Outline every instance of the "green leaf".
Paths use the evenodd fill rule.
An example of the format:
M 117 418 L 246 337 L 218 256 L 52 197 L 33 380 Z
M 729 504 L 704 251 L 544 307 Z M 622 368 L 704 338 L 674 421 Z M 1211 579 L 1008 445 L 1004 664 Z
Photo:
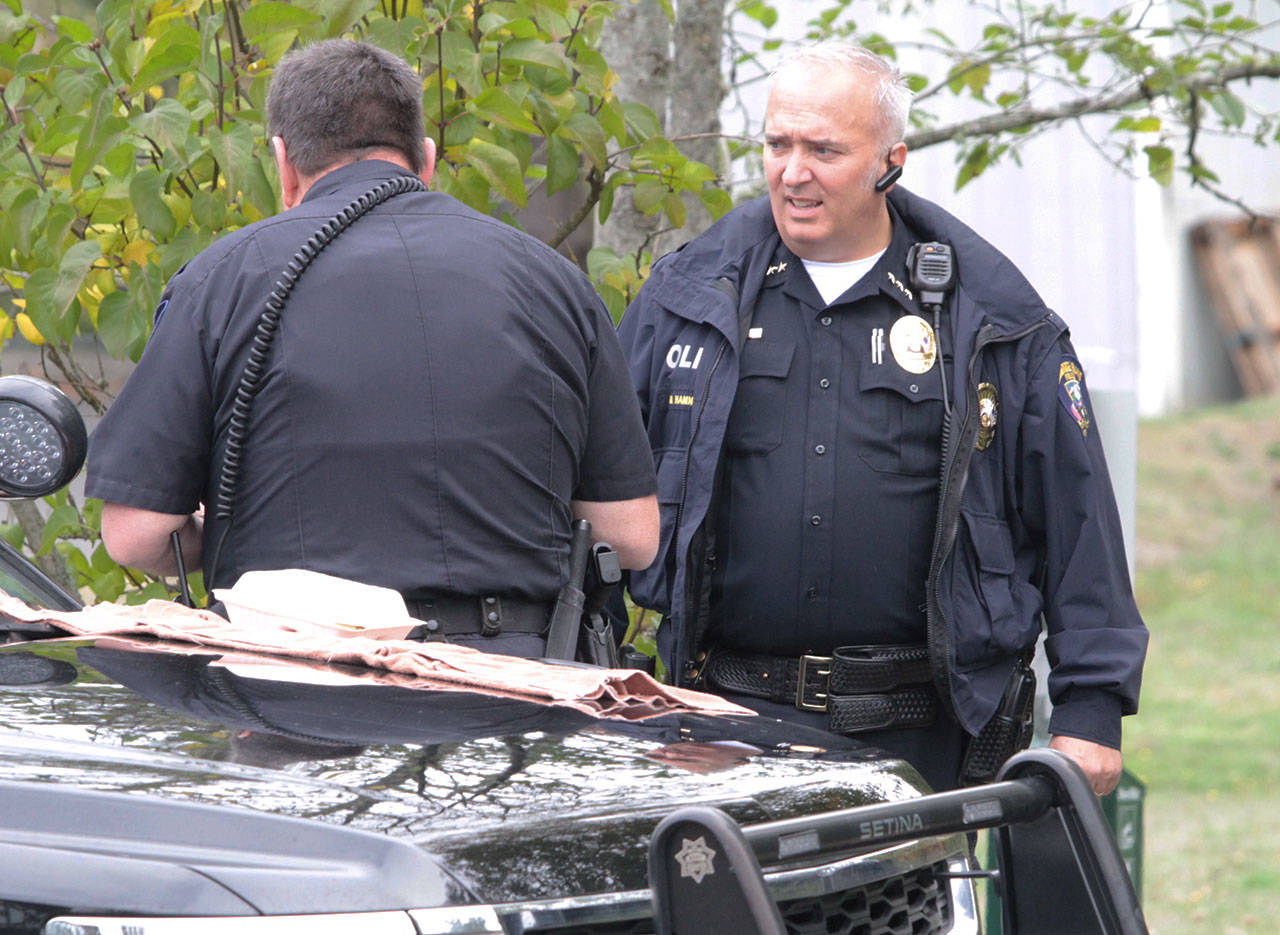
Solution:
M 578 152 L 571 142 L 560 136 L 550 136 L 548 140 L 547 175 L 547 193 L 552 194 L 570 189 L 576 182 L 579 176 L 580 161 Z
M 467 146 L 465 157 L 467 162 L 478 171 L 503 198 L 523 209 L 527 203 L 527 192 L 524 184 L 523 173 L 518 160 L 507 149 L 486 141 L 476 139 Z
M 185 74 L 193 70 L 200 60 L 199 35 L 189 25 L 169 29 L 160 35 L 148 51 L 130 85 L 130 93 L 137 94 L 163 82 L 167 79 Z
M 720 188 L 706 187 L 699 194 L 700 199 L 714 221 L 718 219 L 729 212 L 734 207 L 732 198 L 729 193 Z
M 627 128 L 623 108 L 616 98 L 604 102 L 597 113 L 597 118 L 608 138 L 617 140 L 621 146 L 627 144 Z M 562 116 L 567 117 L 572 110 Z
M 630 182 L 632 177 L 630 172 L 619 171 L 611 174 L 603 187 L 597 207 L 597 221 L 602 224 L 607 220 L 612 210 L 616 191 L 621 186 Z
M 446 30 L 441 37 L 443 63 L 447 71 L 469 96 L 481 95 L 487 87 L 482 67 L 482 60 L 468 35 L 458 30 Z
M 162 98 L 148 111 L 134 114 L 129 119 L 130 124 L 141 134 L 159 144 L 162 150 L 179 151 L 186 146 L 193 122 L 191 113 L 179 102 L 170 98 Z
M 450 147 L 461 146 L 466 144 L 474 138 L 478 127 L 478 122 L 474 114 L 468 112 L 460 114 L 449 122 L 445 129 L 445 146 Z
M 109 176 L 108 184 L 110 179 L 124 179 L 129 178 L 135 168 L 139 151 L 135 142 L 129 141 L 123 141 L 102 156 L 102 164 Z
M 745 0 L 738 5 L 737 11 L 758 22 L 767 29 L 772 29 L 778 20 L 778 12 L 776 8 L 762 0 Z
M 123 119 L 113 113 L 115 96 L 103 93 L 98 96 L 88 119 L 83 123 L 73 155 L 70 174 L 70 182 L 73 187 L 80 187 L 86 173 L 96 164 L 101 153 L 115 144 L 118 137 L 127 125 Z
M 368 8 L 367 0 L 312 0 L 309 4 L 320 16 L 325 30 L 316 38 L 333 38 L 341 36 L 345 33 L 365 16 Z
M 82 110 L 88 102 L 107 91 L 107 80 L 101 73 L 84 69 L 64 68 L 55 70 L 53 77 L 53 88 L 63 114 L 74 114 Z
M 235 123 L 224 132 L 213 126 L 208 131 L 209 149 L 225 173 L 230 191 L 243 193 L 246 201 L 257 209 L 263 217 L 272 214 L 276 211 L 276 197 L 263 168 L 262 163 L 255 154 L 253 131 L 244 123 Z
M 964 83 L 970 90 L 973 96 L 982 99 L 984 90 L 991 78 L 992 68 L 989 62 L 969 68 L 964 77 Z
M 572 115 L 565 123 L 565 128 L 582 143 L 584 152 L 597 169 L 604 170 L 607 166 L 606 138 L 600 123 L 587 113 L 579 112 Z
M 618 270 L 622 262 L 613 248 L 602 246 L 597 246 L 589 249 L 587 257 L 587 269 L 588 275 L 592 280 L 597 282 L 602 281 L 605 277 Z
M 481 120 L 489 120 L 526 133 L 541 134 L 541 130 L 524 111 L 520 104 L 514 100 L 504 87 L 490 87 L 470 102 L 472 112 Z
M 74 533 L 80 530 L 80 520 L 78 512 L 69 504 L 64 504 L 55 508 L 46 520 L 40 548 L 37 554 L 44 555 L 51 551 L 56 540 L 69 533 Z
M 14 548 L 21 550 L 25 545 L 25 540 L 22 527 L 17 523 L 4 523 L 0 525 L 0 538 Z
M 226 221 L 226 204 L 223 199 L 204 189 L 197 189 L 192 196 L 192 215 L 196 222 L 205 228 L 216 231 L 222 229 Z
M 662 134 L 661 125 L 653 111 L 647 106 L 637 102 L 623 102 L 623 111 L 628 128 L 633 137 L 639 142 Z
M 59 554 L 63 556 L 70 567 L 80 575 L 82 580 L 86 580 L 92 577 L 92 571 L 89 561 L 73 542 L 65 540 L 55 542 L 55 548 Z
M 123 291 L 115 291 L 105 296 L 99 304 L 97 320 L 97 334 L 110 355 L 117 359 L 123 359 L 134 342 L 140 337 L 145 339 L 148 328 L 148 322 L 143 320 L 141 314 L 136 310 L 129 294 Z
M 165 180 L 161 173 L 149 166 L 136 172 L 130 184 L 130 196 L 135 207 L 139 223 L 158 241 L 168 241 L 176 232 L 176 221 L 169 207 L 162 199 Z
M 55 15 L 52 20 L 58 28 L 59 35 L 78 43 L 89 44 L 95 39 L 94 34 L 88 25 L 72 17 Z
M 636 183 L 633 192 L 633 201 L 636 209 L 645 214 L 652 215 L 662 209 L 668 190 L 662 182 L 652 179 L 648 179 Z
M 992 160 L 989 144 L 984 141 L 975 146 L 965 157 L 957 176 L 955 190 L 958 191 L 984 171 L 991 164 Z
M 1198 179 L 1202 179 L 1214 183 L 1218 183 L 1221 181 L 1218 175 L 1206 166 L 1200 165 L 1190 165 L 1188 170 L 1192 177 Z
M 241 13 L 240 18 L 246 40 L 257 45 L 263 38 L 272 34 L 287 31 L 296 31 L 320 20 L 321 17 L 303 7 L 277 0 L 256 0 Z
M 58 337 L 68 341 L 73 334 L 79 317 L 79 307 L 76 296 L 92 263 L 102 257 L 101 246 L 95 241 L 79 241 L 63 254 L 56 269 L 45 266 L 35 270 L 28 276 L 24 288 L 24 295 L 27 305 L 26 309 L 37 329 L 48 339 Z
M 663 200 L 663 210 L 674 226 L 678 228 L 683 227 L 687 216 L 686 206 L 679 192 L 669 192 Z
M 559 48 L 535 38 L 529 39 L 515 39 L 501 45 L 501 58 L 504 63 L 517 63 L 525 65 L 540 65 L 568 75 L 572 72 Z
M 470 207 L 482 212 L 488 212 L 490 208 L 490 196 L 492 187 L 482 174 L 470 166 L 463 166 L 454 173 L 437 173 L 436 185 L 439 189 L 463 202 Z
M 1225 88 L 1208 97 L 1211 105 L 1227 126 L 1238 127 L 1243 125 L 1246 115 L 1244 106 L 1240 99 L 1229 90 Z
M 1113 129 L 1144 133 L 1157 132 L 1162 128 L 1162 119 L 1153 115 L 1140 118 L 1121 117 Z
M 1148 161 L 1148 172 L 1150 176 L 1163 186 L 1168 186 L 1172 181 L 1173 165 L 1173 151 L 1166 146 L 1156 145 L 1144 147 L 1144 151 L 1147 155 Z

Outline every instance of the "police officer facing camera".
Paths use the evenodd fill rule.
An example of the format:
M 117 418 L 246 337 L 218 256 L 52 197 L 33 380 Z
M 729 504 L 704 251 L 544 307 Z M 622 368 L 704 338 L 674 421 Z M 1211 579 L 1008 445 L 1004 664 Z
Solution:
M 1029 695 L 1022 671 L 1046 622 L 1052 744 L 1078 761 L 1099 793 L 1109 791 L 1121 773 L 1121 716 L 1135 712 L 1147 635 L 1132 597 L 1118 517 L 1080 366 L 1064 325 L 1004 256 L 941 208 L 899 188 L 910 94 L 893 64 L 863 49 L 826 42 L 791 54 L 771 77 L 763 157 L 769 195 L 736 209 L 694 241 L 659 261 L 619 327 L 657 462 L 663 546 L 658 562 L 629 581 L 634 600 L 664 613 L 658 644 L 676 676 L 767 713 L 861 737 L 913 762 L 936 789 L 983 779 L 1002 744 L 1016 740 Z M 929 278 L 933 261 L 948 262 L 947 275 Z
M 582 517 L 615 548 L 624 567 L 645 567 L 656 552 L 658 523 L 652 464 L 612 321 L 582 272 L 545 245 L 440 193 L 427 191 L 437 152 L 423 131 L 421 78 L 400 58 L 365 43 L 332 39 L 289 54 L 276 68 L 266 104 L 285 212 L 227 235 L 186 264 L 170 282 L 157 308 L 154 333 L 138 366 L 91 438 L 87 493 L 103 499 L 102 537 L 115 560 L 164 575 L 176 571 L 169 536 L 178 530 L 189 566 L 202 562 L 207 585 L 230 588 L 245 570 L 302 567 L 399 590 L 430 635 L 526 655 L 540 655 L 547 612 L 567 575 L 571 522 Z

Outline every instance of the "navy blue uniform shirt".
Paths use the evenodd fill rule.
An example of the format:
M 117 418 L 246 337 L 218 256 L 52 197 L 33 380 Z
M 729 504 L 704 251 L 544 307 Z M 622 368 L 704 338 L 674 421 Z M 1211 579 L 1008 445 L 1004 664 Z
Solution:
M 287 303 L 252 414 L 233 522 L 214 581 L 227 588 L 246 570 L 300 567 L 394 588 L 410 598 L 494 593 L 536 600 L 553 598 L 566 575 L 572 499 L 611 501 L 646 496 L 655 490 L 652 462 L 612 322 L 583 273 L 546 245 L 439 192 L 409 192 L 385 201 L 336 238 L 302 275 Z M 391 163 L 371 159 L 340 167 L 317 180 L 300 206 L 226 236 L 186 265 L 168 285 L 155 331 L 141 361 L 90 441 L 88 495 L 157 512 L 183 515 L 204 502 L 212 512 L 234 396 L 265 300 L 300 245 L 342 208 L 386 179 L 408 174 Z M 209 516 L 203 550 L 207 565 L 222 525 Z
M 871 269 L 829 306 L 820 297 L 801 261 L 783 245 L 776 253 L 755 306 L 751 334 L 744 343 L 738 389 L 727 427 L 716 541 L 712 634 L 737 650 L 780 654 L 829 653 L 835 646 L 853 643 L 922 643 L 925 635 L 924 590 L 936 518 L 943 413 L 941 365 L 936 358 L 921 374 L 922 361 L 904 354 L 901 364 L 889 340 L 896 321 L 920 315 L 932 329 L 933 314 L 922 312 L 907 283 L 906 254 L 916 238 L 896 216 L 891 243 Z

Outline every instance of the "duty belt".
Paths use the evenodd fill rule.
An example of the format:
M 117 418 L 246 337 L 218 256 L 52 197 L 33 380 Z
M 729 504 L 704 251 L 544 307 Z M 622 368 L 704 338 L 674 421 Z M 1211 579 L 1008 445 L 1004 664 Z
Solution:
M 911 645 L 837 647 L 831 655 L 805 655 L 793 657 L 736 653 L 712 648 L 706 662 L 706 678 L 713 688 L 783 703 L 793 703 L 798 710 L 827 713 L 829 730 L 844 733 L 903 727 L 924 727 L 933 723 L 938 713 L 938 701 L 932 685 L 927 647 Z
M 547 626 L 550 608 L 549 602 L 534 602 L 493 595 L 476 597 L 441 597 L 428 600 L 405 600 L 409 615 L 424 622 L 409 633 L 409 638 L 425 641 L 440 641 L 458 635 L 478 635 L 493 637 L 504 634 L 520 633 L 544 636 Z

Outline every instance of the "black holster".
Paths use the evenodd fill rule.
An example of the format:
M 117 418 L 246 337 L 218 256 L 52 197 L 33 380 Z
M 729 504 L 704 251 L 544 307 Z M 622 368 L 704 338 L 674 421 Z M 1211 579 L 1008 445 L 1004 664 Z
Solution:
M 1020 658 L 1014 668 L 996 713 L 975 738 L 969 739 L 958 779 L 960 787 L 992 782 L 999 768 L 1014 754 L 1028 747 L 1032 739 L 1034 724 L 1034 706 L 1036 679 L 1029 660 Z

